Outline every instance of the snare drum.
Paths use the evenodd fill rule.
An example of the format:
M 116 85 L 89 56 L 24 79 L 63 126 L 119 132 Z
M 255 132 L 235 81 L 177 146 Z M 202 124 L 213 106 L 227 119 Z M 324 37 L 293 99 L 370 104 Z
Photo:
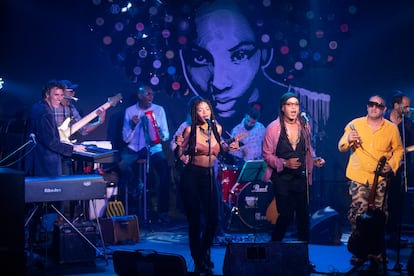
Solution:
M 272 227 L 272 224 L 275 224 L 277 217 L 276 203 L 274 199 L 274 195 L 271 183 L 267 183 L 260 181 L 254 181 L 256 182 L 238 183 L 231 189 L 229 197 L 229 203 L 234 207 L 232 208 L 237 213 L 242 223 L 250 229 L 268 229 Z
M 238 167 L 233 165 L 220 165 L 219 169 L 218 170 L 218 179 L 220 186 L 220 188 L 224 202 L 228 202 L 229 195 L 232 188 L 237 181 L 240 172 Z

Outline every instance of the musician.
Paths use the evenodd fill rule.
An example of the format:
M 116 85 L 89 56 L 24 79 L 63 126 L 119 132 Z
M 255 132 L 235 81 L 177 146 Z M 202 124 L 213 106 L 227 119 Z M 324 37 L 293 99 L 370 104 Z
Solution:
M 262 149 L 263 158 L 267 164 L 267 168 L 263 180 L 267 183 L 270 179 L 273 184 L 273 189 L 279 215 L 271 236 L 271 241 L 282 241 L 285 236 L 288 227 L 292 222 L 295 214 L 297 225 L 297 240 L 309 242 L 310 228 L 308 186 L 312 184 L 312 172 L 313 166 L 321 167 L 325 164 L 325 160 L 320 157 L 316 157 L 311 142 L 311 137 L 309 124 L 299 116 L 300 112 L 299 98 L 296 94 L 289 92 L 282 95 L 280 102 L 279 117 L 268 125 L 265 132 Z
M 388 213 L 389 215 L 387 225 L 387 246 L 396 246 L 400 237 L 398 228 L 401 224 L 402 220 L 403 207 L 405 187 L 409 182 L 407 178 L 410 174 L 403 174 L 405 168 L 408 172 L 412 167 L 412 159 L 408 149 L 414 145 L 414 124 L 410 117 L 409 118 L 410 112 L 411 100 L 407 95 L 400 91 L 393 91 L 395 92 L 392 96 L 391 104 L 392 108 L 386 111 L 384 117 L 397 125 L 402 141 L 404 149 L 406 149 L 406 161 L 397 171 L 395 175 L 391 177 L 387 192 L 388 206 Z
M 159 183 L 157 191 L 157 202 L 158 222 L 163 223 L 170 223 L 169 213 L 169 194 L 170 176 L 168 163 L 163 148 L 162 143 L 168 140 L 170 136 L 165 111 L 163 107 L 153 103 L 154 95 L 152 88 L 148 85 L 143 85 L 138 90 L 138 102 L 125 110 L 124 120 L 122 133 L 124 142 L 128 145 L 123 150 L 121 157 L 121 169 L 125 177 L 126 172 L 132 173 L 132 177 L 126 176 L 133 185 L 138 185 L 139 176 L 137 171 L 132 169 L 134 163 L 139 159 L 147 159 L 147 153 L 149 156 L 150 171 L 153 170 L 159 175 Z M 150 136 L 150 131 L 159 136 L 159 141 L 152 140 Z M 153 114 L 149 120 L 148 114 Z M 152 177 L 149 182 L 153 184 Z
M 61 142 L 58 131 L 58 127 L 55 120 L 53 109 L 58 107 L 64 95 L 65 84 L 55 80 L 50 80 L 46 85 L 42 92 L 42 100 L 38 101 L 31 107 L 28 120 L 28 133 L 34 135 L 35 139 L 35 145 L 32 151 L 27 154 L 24 162 L 26 176 L 62 176 L 62 165 L 61 160 L 62 156 L 70 157 L 74 151 L 78 151 L 85 152 L 85 146 Z M 34 239 L 35 230 L 29 230 L 32 242 Z M 37 219 L 37 224 L 41 216 L 34 216 L 33 220 Z
M 214 165 L 220 152 L 238 148 L 237 140 L 229 145 L 221 142 L 222 127 L 218 123 L 214 121 L 214 116 L 210 102 L 204 99 L 196 99 L 193 103 L 191 110 L 191 125 L 185 128 L 184 132 L 176 137 L 177 151 L 178 156 L 185 165 L 180 184 L 180 192 L 189 226 L 189 238 L 190 250 L 195 266 L 195 271 L 199 273 L 207 273 L 211 271 L 213 265 L 210 260 L 209 252 L 218 227 L 219 213 L 218 209 L 219 205 L 219 201 L 217 181 L 214 171 Z
M 261 111 L 260 112 L 261 106 L 257 103 L 255 103 L 250 106 L 241 122 L 232 129 L 231 133 L 231 137 L 240 137 L 239 142 L 240 146 L 239 150 L 235 151 L 230 151 L 229 153 L 234 156 L 235 164 L 241 168 L 245 161 L 254 160 L 258 160 L 262 159 L 262 144 L 265 131 L 265 128 L 263 124 L 259 122 Z
M 54 116 L 54 108 L 58 107 L 64 96 L 65 85 L 59 81 L 51 80 L 46 85 L 43 91 L 43 99 L 35 103 L 30 110 L 28 126 L 28 133 L 36 135 L 36 145 L 33 151 L 27 155 L 25 163 L 26 171 L 27 175 L 34 176 L 57 176 L 62 175 L 62 165 L 59 159 L 63 156 L 71 157 L 73 151 L 85 151 L 85 146 L 61 142 L 59 137 L 58 128 Z
M 70 130 L 70 128 L 73 124 L 81 120 L 82 118 L 78 110 L 74 104 L 76 91 L 74 90 L 80 85 L 74 84 L 68 80 L 60 80 L 65 86 L 64 95 L 58 107 L 54 108 L 54 114 L 57 125 L 61 127 L 65 120 L 71 120 L 68 126 Z M 79 132 L 82 136 L 86 136 L 92 131 L 104 123 L 106 113 L 105 109 L 102 108 L 97 111 L 98 119 L 87 124 L 80 129 Z M 72 160 L 71 158 L 63 158 L 62 163 L 63 175 L 70 175 L 74 173 L 73 171 Z M 62 137 L 68 139 L 70 137 Z
M 393 174 L 398 170 L 403 154 L 403 150 L 400 135 L 395 124 L 383 118 L 386 108 L 386 104 L 384 98 L 378 95 L 374 95 L 369 98 L 367 105 L 367 115 L 353 120 L 346 124 L 343 134 L 338 143 L 338 148 L 340 152 L 350 152 L 348 164 L 346 170 L 346 176 L 349 180 L 349 194 L 351 197 L 351 202 L 348 217 L 354 232 L 357 227 L 356 222 L 358 216 L 366 213 L 368 206 L 368 202 L 378 162 L 383 155 L 387 160 L 381 173 L 384 174 Z M 377 187 L 375 194 L 375 208 L 382 209 L 387 215 L 387 205 L 384 199 L 387 183 L 386 178 L 379 176 Z M 354 264 L 361 262 L 360 258 L 353 256 L 350 263 Z

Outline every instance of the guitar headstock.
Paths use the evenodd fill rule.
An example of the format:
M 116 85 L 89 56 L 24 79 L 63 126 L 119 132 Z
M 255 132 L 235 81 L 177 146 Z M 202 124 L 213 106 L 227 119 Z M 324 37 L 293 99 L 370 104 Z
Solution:
M 119 103 L 117 102 L 122 102 L 122 95 L 123 94 L 120 93 L 116 94 L 116 95 L 109 98 L 108 97 L 108 101 L 111 105 L 112 106 L 114 107 L 115 106 Z

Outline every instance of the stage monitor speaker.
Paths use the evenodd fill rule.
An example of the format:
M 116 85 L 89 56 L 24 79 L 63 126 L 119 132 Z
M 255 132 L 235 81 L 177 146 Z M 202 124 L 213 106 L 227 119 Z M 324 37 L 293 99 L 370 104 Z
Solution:
M 341 243 L 342 229 L 341 230 L 340 216 L 335 210 L 328 206 L 315 212 L 311 217 L 310 242 L 310 243 L 315 244 L 334 245 L 338 245 Z
M 227 245 L 223 266 L 223 276 L 244 276 L 257 275 L 294 276 L 309 275 L 309 263 L 307 243 L 301 242 L 271 242 L 267 243 L 231 243 Z
M 24 275 L 26 270 L 26 255 L 24 250 L 25 244 L 25 233 L 24 229 L 25 213 L 25 191 L 24 172 L 6 168 L 0 168 L 0 180 L 1 190 L 0 197 L 2 216 L 2 225 L 0 228 L 0 266 L 5 275 Z

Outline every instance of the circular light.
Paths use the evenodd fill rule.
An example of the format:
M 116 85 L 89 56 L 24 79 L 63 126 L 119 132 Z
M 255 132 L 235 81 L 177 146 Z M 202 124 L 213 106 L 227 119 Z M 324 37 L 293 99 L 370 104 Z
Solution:
M 181 86 L 179 82 L 173 82 L 171 86 L 173 90 L 178 91 L 179 90 Z
M 128 37 L 126 40 L 126 44 L 129 46 L 131 46 L 135 44 L 135 39 L 131 37 Z
M 140 22 L 136 24 L 136 30 L 139 31 L 143 31 L 145 27 L 143 23 L 141 22 Z
M 140 75 L 142 72 L 142 68 L 139 66 L 135 66 L 137 67 L 134 67 L 133 71 L 135 75 Z
M 108 45 L 110 45 L 112 43 L 112 39 L 111 36 L 104 36 L 103 39 L 103 44 Z
M 303 48 L 304 48 L 308 45 L 308 41 L 305 39 L 300 39 L 299 42 L 299 46 Z
M 349 27 L 348 24 L 341 24 L 340 27 L 341 32 L 345 33 L 349 31 Z
M 101 17 L 97 17 L 95 21 L 97 26 L 103 26 L 104 24 L 104 19 Z
M 164 29 L 163 31 L 162 29 L 162 34 L 163 38 L 166 38 L 170 37 L 170 30 L 166 29 Z
M 275 72 L 280 75 L 281 74 L 285 73 L 284 72 L 284 67 L 282 65 L 278 65 L 275 69 Z
M 138 53 L 139 57 L 142 58 L 146 58 L 148 53 L 146 49 L 140 49 Z
M 110 7 L 110 12 L 113 14 L 118 14 L 120 11 L 121 10 L 119 5 L 117 4 L 112 4 Z
M 158 85 L 159 83 L 159 79 L 155 74 L 151 79 L 150 81 L 152 85 Z
M 303 63 L 299 61 L 294 64 L 294 68 L 299 71 L 303 69 Z
M 266 7 L 270 7 L 271 3 L 271 1 L 269 0 L 263 0 L 262 3 L 263 6 Z
M 338 46 L 338 45 L 337 41 L 330 41 L 329 44 L 329 48 L 333 50 L 336 50 Z
M 319 61 L 321 58 L 321 54 L 317 52 L 316 51 L 313 55 L 313 60 L 315 61 Z
M 154 15 L 158 14 L 158 9 L 155 7 L 153 6 L 148 9 L 150 10 L 148 10 L 150 15 L 154 16 Z
M 328 55 L 327 58 L 327 62 L 332 62 L 334 58 L 332 55 Z
M 314 18 L 315 16 L 315 15 L 313 11 L 308 11 L 306 14 L 306 18 L 310 20 Z
M 184 36 L 179 36 L 178 39 L 179 44 L 183 45 L 187 43 L 187 38 Z
M 270 36 L 267 34 L 263 34 L 261 37 L 261 41 L 264 43 L 268 43 L 270 40 Z
M 176 73 L 176 68 L 173 66 L 169 66 L 167 69 L 168 74 L 173 75 Z
M 115 27 L 115 30 L 120 32 L 121 31 L 124 29 L 124 24 L 121 22 L 117 22 L 114 27 Z
M 285 55 L 289 53 L 289 47 L 287 46 L 282 46 L 280 49 L 281 54 Z
M 161 68 L 162 64 L 163 63 L 159 60 L 154 60 L 153 63 L 153 68 L 157 69 Z
M 318 38 L 322 38 L 324 35 L 324 31 L 322 30 L 318 30 L 315 32 L 315 36 Z
M 173 51 L 171 50 L 166 51 L 166 54 L 165 54 L 168 59 L 173 59 L 175 55 Z

